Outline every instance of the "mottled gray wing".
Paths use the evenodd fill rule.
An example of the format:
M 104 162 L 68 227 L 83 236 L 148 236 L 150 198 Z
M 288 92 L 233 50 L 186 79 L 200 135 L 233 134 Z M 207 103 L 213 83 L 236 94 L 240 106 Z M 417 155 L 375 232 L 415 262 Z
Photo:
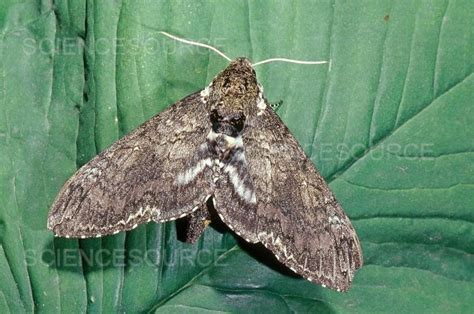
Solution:
M 350 222 L 325 182 L 287 128 L 268 105 L 247 127 L 243 137 L 246 158 L 256 194 L 257 208 L 255 225 L 258 240 L 274 253 L 278 259 L 294 271 L 309 280 L 334 289 L 345 291 L 349 289 L 355 271 L 362 266 L 362 255 L 358 238 Z
M 252 178 L 249 173 L 243 147 L 236 148 L 232 153 L 232 157 L 227 160 L 221 162 L 221 171 L 218 180 L 215 184 L 216 186 L 214 198 L 216 210 L 223 222 L 236 233 L 248 242 L 255 243 L 259 242 L 256 230 L 256 218 L 257 211 L 255 190 L 253 185 Z
M 58 236 L 75 237 L 91 237 L 111 234 L 134 228 L 138 224 L 153 220 L 158 222 L 172 220 L 190 213 L 195 208 L 204 202 L 211 193 L 209 182 L 208 164 L 201 161 L 207 158 L 207 145 L 203 144 L 210 129 L 207 114 L 198 92 L 185 98 L 143 124 L 134 131 L 115 143 L 77 171 L 65 184 L 54 202 L 48 218 L 48 228 Z

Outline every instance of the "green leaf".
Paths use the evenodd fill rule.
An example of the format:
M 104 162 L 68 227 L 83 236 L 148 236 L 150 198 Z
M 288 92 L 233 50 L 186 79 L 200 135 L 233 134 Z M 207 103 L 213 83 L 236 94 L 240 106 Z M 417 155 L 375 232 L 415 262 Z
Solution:
M 474 4 L 469 1 L 247 1 L 127 1 L 123 0 L 35 1 L 6 0 L 0 6 L 0 312 L 189 312 L 472 312 L 474 289 L 474 30 Z M 158 34 L 158 29 L 215 46 L 231 57 L 246 56 L 256 61 L 276 56 L 307 60 L 330 60 L 330 64 L 321 66 L 272 63 L 255 67 L 270 103 L 281 103 L 278 113 L 328 181 L 355 226 L 362 242 L 365 265 L 356 275 L 352 290 L 342 295 L 295 277 L 260 248 L 237 242 L 231 233 L 210 228 L 195 246 L 177 241 L 175 224 L 148 224 L 126 234 L 91 240 L 56 239 L 45 229 L 48 210 L 63 183 L 82 165 L 119 138 L 182 97 L 204 87 L 228 62 L 206 49 L 179 44 Z

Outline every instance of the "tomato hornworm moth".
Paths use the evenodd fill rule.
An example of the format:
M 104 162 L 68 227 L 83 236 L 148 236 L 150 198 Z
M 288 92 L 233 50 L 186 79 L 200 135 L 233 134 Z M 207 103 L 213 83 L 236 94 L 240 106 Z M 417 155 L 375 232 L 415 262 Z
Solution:
M 325 182 L 289 131 L 269 105 L 258 82 L 252 65 L 247 58 L 239 58 L 232 61 L 228 67 L 215 77 L 208 87 L 186 97 L 146 122 L 101 153 L 81 168 L 65 184 L 55 201 L 49 214 L 48 227 L 57 236 L 79 238 L 99 237 L 133 229 L 138 225 L 149 221 L 164 222 L 188 216 L 187 241 L 195 242 L 207 226 L 213 211 L 233 231 L 250 243 L 261 243 L 276 255 L 278 260 L 306 279 L 339 291 L 347 291 L 350 287 L 355 271 L 363 265 L 359 240 L 351 223 Z

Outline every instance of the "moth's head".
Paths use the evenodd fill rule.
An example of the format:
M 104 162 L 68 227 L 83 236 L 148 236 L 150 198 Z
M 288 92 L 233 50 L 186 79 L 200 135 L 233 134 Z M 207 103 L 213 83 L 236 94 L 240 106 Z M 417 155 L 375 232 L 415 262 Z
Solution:
M 230 136 L 237 136 L 241 131 L 245 125 L 245 121 L 251 116 L 255 114 L 257 101 L 260 92 L 255 72 L 249 60 L 245 58 L 238 58 L 231 62 L 228 67 L 215 77 L 209 88 L 208 103 L 210 115 L 209 115 L 213 128 L 216 133 L 224 133 Z

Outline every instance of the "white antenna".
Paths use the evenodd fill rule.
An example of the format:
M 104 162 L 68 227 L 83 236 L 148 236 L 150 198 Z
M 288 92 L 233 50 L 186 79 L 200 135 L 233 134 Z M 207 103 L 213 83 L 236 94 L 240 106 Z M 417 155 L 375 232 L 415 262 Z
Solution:
M 170 38 L 184 43 L 201 47 L 207 48 L 215 52 L 224 58 L 228 61 L 232 61 L 232 59 L 227 56 L 222 52 L 216 48 L 212 46 L 205 44 L 189 40 L 188 40 L 175 36 L 163 31 L 160 31 L 158 32 Z
M 212 46 L 205 44 L 193 41 L 178 37 L 163 31 L 157 32 L 177 41 L 192 45 L 206 48 L 211 50 L 215 52 L 230 62 L 232 59 L 227 56 L 222 52 L 216 48 Z M 271 58 L 261 61 L 257 62 L 251 65 L 254 67 L 263 64 L 273 62 L 283 62 L 299 64 L 313 65 L 318 64 L 325 64 L 329 61 L 311 61 L 299 60 L 284 58 Z
M 267 63 L 274 62 L 283 62 L 299 64 L 313 65 L 318 64 L 325 64 L 329 62 L 327 61 L 309 61 L 292 59 L 284 58 L 272 58 L 257 62 L 251 65 L 254 66 L 255 68 L 255 66 Z

